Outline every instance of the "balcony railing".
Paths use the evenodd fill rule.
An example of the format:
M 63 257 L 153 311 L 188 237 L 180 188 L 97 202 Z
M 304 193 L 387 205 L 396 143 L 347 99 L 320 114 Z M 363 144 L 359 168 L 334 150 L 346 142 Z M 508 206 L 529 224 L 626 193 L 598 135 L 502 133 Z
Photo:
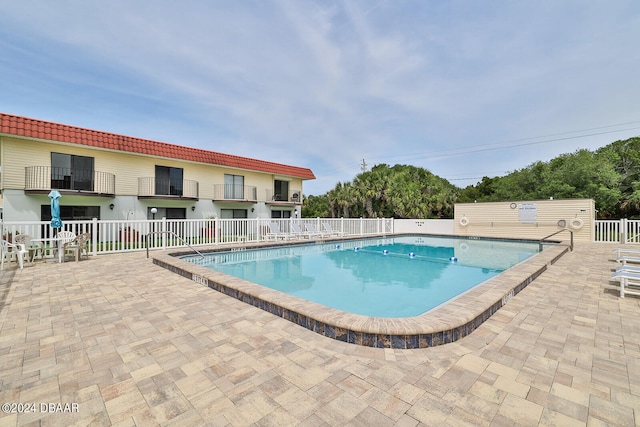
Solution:
M 229 184 L 214 184 L 214 200 L 227 200 L 250 201 L 257 202 L 257 188 L 254 186 L 248 186 Z
M 50 190 L 54 189 L 112 195 L 115 195 L 115 175 L 110 173 L 100 171 L 44 166 L 32 166 L 25 168 L 25 191 L 45 190 Z
M 142 177 L 138 179 L 138 197 L 156 197 L 179 198 L 184 198 L 197 199 L 199 196 L 199 184 L 197 181 L 189 180 L 156 179 L 155 177 Z
M 276 193 L 275 191 L 271 190 L 266 190 L 266 197 L 267 202 L 280 202 L 293 203 L 297 204 L 302 203 L 302 194 L 301 190 L 292 190 L 285 194 Z

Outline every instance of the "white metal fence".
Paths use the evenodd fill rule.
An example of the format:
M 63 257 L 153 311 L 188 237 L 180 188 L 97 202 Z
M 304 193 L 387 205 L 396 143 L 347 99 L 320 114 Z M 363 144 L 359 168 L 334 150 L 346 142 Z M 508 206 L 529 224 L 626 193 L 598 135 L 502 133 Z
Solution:
M 275 222 L 282 233 L 293 236 L 292 222 L 300 224 L 304 230 L 304 224 L 310 224 L 318 232 L 324 233 L 323 223 L 328 225 L 337 235 L 354 236 L 380 235 L 393 233 L 393 219 L 333 219 L 327 218 L 273 219 L 170 219 L 163 218 L 158 220 L 107 220 L 63 221 L 62 230 L 75 232 L 75 234 L 90 233 L 89 252 L 94 255 L 109 253 L 143 250 L 147 248 L 147 237 L 149 249 L 164 249 L 182 247 L 188 245 L 197 246 L 245 242 L 257 242 L 266 240 L 273 236 L 269 225 Z M 48 221 L 4 221 L 2 225 L 2 238 L 11 241 L 14 235 L 27 234 L 33 238 L 46 239 L 54 237 L 58 230 L 52 229 Z
M 595 221 L 595 236 L 594 238 L 596 242 L 605 242 L 627 244 L 640 244 L 640 220 L 619 219 L 617 220 L 599 220 Z
M 246 242 L 257 242 L 269 239 L 271 232 L 269 224 L 277 223 L 281 233 L 293 235 L 292 223 L 298 223 L 303 227 L 308 224 L 319 233 L 326 233 L 322 223 L 328 224 L 336 235 L 351 236 L 386 235 L 395 233 L 394 220 L 390 218 L 362 219 L 342 218 L 254 219 L 162 219 L 154 220 L 104 220 L 64 221 L 62 229 L 78 234 L 83 233 L 92 233 L 89 245 L 90 254 L 99 254 L 143 250 L 147 248 L 146 241 L 149 235 L 149 249 L 164 249 L 182 247 L 187 245 L 197 246 Z M 619 219 L 621 220 L 595 220 L 594 241 L 627 244 L 640 244 L 640 220 Z M 2 238 L 10 241 L 16 234 L 27 234 L 34 238 L 47 239 L 55 236 L 56 230 L 51 228 L 49 222 L 39 221 L 4 221 L 2 225 Z

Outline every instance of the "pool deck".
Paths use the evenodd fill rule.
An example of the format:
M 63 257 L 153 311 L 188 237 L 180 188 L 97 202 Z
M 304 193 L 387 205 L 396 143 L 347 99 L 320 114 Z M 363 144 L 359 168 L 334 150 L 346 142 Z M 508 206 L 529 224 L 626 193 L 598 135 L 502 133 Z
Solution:
M 424 349 L 404 349 L 364 347 L 327 338 L 262 310 L 212 290 L 151 263 L 144 252 L 98 256 L 76 263 L 37 263 L 20 271 L 14 265 L 0 273 L 0 403 L 36 404 L 30 413 L 0 412 L 0 425 L 278 425 L 428 426 L 595 425 L 640 426 L 640 297 L 619 298 L 618 289 L 609 279 L 615 245 L 578 243 L 574 252 L 566 254 L 469 335 L 452 343 Z M 68 405 L 70 412 L 54 413 L 52 404 Z

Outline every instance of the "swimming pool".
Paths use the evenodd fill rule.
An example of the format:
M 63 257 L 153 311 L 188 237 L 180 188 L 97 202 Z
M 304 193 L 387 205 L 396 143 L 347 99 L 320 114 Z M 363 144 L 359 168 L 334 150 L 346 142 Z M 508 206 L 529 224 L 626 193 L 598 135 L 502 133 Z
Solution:
M 192 263 L 179 257 L 194 253 L 185 249 L 152 252 L 153 263 L 193 282 L 260 309 L 314 332 L 336 340 L 363 346 L 405 349 L 430 347 L 454 342 L 470 334 L 558 260 L 569 251 L 569 247 L 562 244 L 551 246 L 439 306 L 420 315 L 401 318 L 385 318 L 356 314 L 336 309 L 275 290 Z M 273 242 L 231 244 L 200 250 L 205 253 L 236 252 L 238 257 L 243 257 L 252 250 L 271 248 L 275 246 Z M 476 237 L 468 237 L 458 241 L 460 251 L 473 255 L 470 244 L 472 240 L 483 240 Z M 351 240 L 335 238 L 331 244 L 350 244 Z M 295 243 L 288 242 L 277 245 L 283 251 Z
M 539 249 L 538 243 L 479 240 L 463 240 L 452 238 L 413 236 L 403 236 L 339 242 L 208 254 L 203 258 L 196 256 L 184 256 L 185 260 L 208 268 L 342 311 L 368 316 L 394 318 L 417 316 L 453 298 L 537 253 Z

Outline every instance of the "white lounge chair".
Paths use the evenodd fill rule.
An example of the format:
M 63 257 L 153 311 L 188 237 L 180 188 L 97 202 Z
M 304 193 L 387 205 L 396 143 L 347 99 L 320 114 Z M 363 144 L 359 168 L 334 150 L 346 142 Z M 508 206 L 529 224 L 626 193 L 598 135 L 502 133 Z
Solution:
M 620 282 L 620 297 L 623 298 L 627 294 L 640 296 L 640 273 L 625 270 L 621 270 L 615 272 L 611 277 L 612 280 L 618 279 Z
M 291 233 L 292 237 L 297 238 L 308 238 L 311 236 L 305 231 L 303 231 L 299 223 L 293 222 L 291 224 Z
M 278 223 L 274 222 L 268 224 L 269 230 L 270 230 L 266 235 L 267 239 L 272 239 L 276 240 L 281 239 L 285 240 L 290 238 L 292 236 L 287 233 L 285 233 L 281 231 Z
M 631 272 L 640 273 L 640 266 L 630 265 L 619 265 L 621 266 L 617 266 L 615 270 L 616 272 L 620 271 L 624 271 Z
M 347 233 L 341 232 L 343 231 L 334 230 L 329 223 L 323 221 L 322 226 L 326 233 L 331 236 L 343 236 Z
M 640 264 L 640 256 L 636 257 L 630 256 L 620 256 L 616 258 L 616 261 L 621 263 L 625 265 L 629 263 L 636 264 Z
M 616 258 L 619 258 L 624 256 L 631 257 L 640 257 L 640 249 L 621 248 L 617 248 L 612 251 L 616 254 Z
M 0 241 L 1 249 L 1 265 L 0 269 L 4 270 L 4 264 L 6 259 L 10 263 L 13 258 L 16 257 L 21 270 L 24 266 L 24 259 L 26 255 L 28 258 L 28 250 L 26 249 L 24 244 L 11 243 L 5 240 Z
M 310 223 L 305 223 L 304 225 L 307 232 L 311 237 L 316 237 L 323 238 L 327 237 L 327 234 L 316 230 L 314 225 Z

